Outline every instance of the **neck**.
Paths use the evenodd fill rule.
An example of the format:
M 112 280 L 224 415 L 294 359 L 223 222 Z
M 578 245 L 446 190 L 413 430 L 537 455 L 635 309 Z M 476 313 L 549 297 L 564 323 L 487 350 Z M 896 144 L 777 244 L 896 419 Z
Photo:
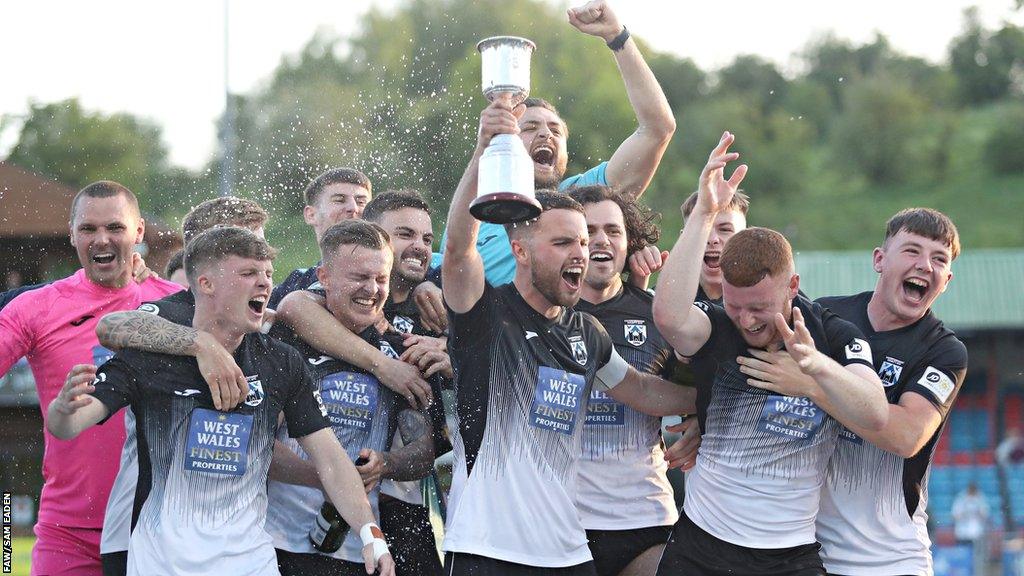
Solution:
M 616 274 L 608 285 L 602 288 L 593 286 L 584 281 L 581 290 L 581 299 L 591 304 L 601 304 L 615 297 L 622 290 L 622 282 L 620 274 Z
M 549 319 L 553 319 L 558 317 L 562 310 L 562 306 L 553 304 L 535 288 L 528 278 L 520 274 L 518 268 L 513 283 L 526 303 L 532 308 L 540 314 Z
M 128 286 L 131 281 L 132 283 L 132 275 L 130 271 L 104 282 L 99 281 L 93 278 L 87 273 L 85 274 L 87 279 L 92 283 L 103 288 L 114 289 L 120 289 Z
M 700 284 L 701 287 L 709 299 L 718 300 L 722 298 L 722 283 L 712 283 L 701 279 Z
M 246 332 L 230 325 L 224 319 L 217 317 L 213 310 L 208 309 L 207 305 L 197 302 L 193 320 L 193 328 L 207 332 L 231 354 L 241 343 Z
M 877 286 L 867 306 L 867 315 L 872 328 L 877 332 L 893 330 L 909 326 L 921 318 L 904 318 L 897 315 L 888 308 L 883 301 L 878 292 L 879 288 Z
M 391 301 L 397 304 L 405 301 L 411 293 L 414 286 L 413 284 L 397 275 L 393 275 L 390 279 L 390 295 Z

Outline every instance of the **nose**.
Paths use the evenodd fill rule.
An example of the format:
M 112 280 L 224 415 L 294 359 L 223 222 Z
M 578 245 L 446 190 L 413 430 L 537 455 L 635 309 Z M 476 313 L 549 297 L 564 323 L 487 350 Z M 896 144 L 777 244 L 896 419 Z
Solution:
M 925 254 L 919 255 L 915 264 L 917 269 L 923 272 L 928 273 L 932 273 L 932 263 L 929 255 Z
M 596 246 L 602 247 L 606 247 L 610 245 L 610 242 L 607 234 L 602 230 L 596 230 L 590 237 L 590 244 Z
M 721 238 L 717 231 L 716 232 L 713 228 L 707 240 L 707 245 L 710 247 L 717 246 L 721 246 L 722 242 Z

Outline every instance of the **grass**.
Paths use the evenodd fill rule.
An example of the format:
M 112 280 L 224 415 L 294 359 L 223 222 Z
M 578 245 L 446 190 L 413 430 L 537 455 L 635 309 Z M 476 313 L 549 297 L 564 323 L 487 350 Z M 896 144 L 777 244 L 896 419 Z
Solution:
M 35 541 L 35 537 L 19 537 L 12 540 L 13 555 L 12 572 L 13 576 L 29 576 L 30 572 L 30 567 L 31 551 Z

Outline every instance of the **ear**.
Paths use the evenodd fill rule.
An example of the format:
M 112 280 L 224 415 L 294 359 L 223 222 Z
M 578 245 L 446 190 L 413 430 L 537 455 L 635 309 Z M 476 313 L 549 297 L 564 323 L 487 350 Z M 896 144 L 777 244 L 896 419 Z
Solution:
M 945 292 L 953 278 L 953 276 L 952 272 L 949 272 L 947 277 L 946 282 L 940 292 L 940 294 Z
M 313 226 L 315 222 L 316 212 L 315 207 L 307 205 L 303 210 L 303 216 L 304 220 L 308 225 Z
M 138 221 L 138 227 L 137 225 L 135 244 L 141 244 L 144 242 L 145 226 L 145 220 L 140 217 Z
M 526 263 L 528 260 L 528 248 L 522 239 L 517 238 L 510 240 L 510 243 L 513 255 L 517 262 L 521 262 Z
M 790 279 L 788 288 L 789 290 L 789 296 L 790 300 L 796 298 L 799 293 L 799 284 L 800 278 L 799 274 L 793 274 Z
M 880 247 L 876 247 L 873 252 L 873 268 L 876 273 L 881 273 L 882 269 L 882 264 L 884 257 L 884 250 Z
M 326 290 L 329 284 L 328 279 L 329 275 L 325 271 L 325 267 L 322 265 L 316 269 L 316 275 L 319 282 Z
M 214 293 L 214 287 L 208 275 L 202 274 L 197 277 L 195 289 L 200 293 L 208 295 Z

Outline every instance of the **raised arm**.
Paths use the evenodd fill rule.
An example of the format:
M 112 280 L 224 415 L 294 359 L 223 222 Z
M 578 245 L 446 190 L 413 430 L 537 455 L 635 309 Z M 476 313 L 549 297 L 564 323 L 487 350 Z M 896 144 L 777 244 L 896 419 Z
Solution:
M 476 242 L 479 230 L 479 222 L 469 213 L 469 208 L 477 193 L 479 160 L 492 137 L 498 134 L 516 134 L 519 130 L 517 121 L 509 102 L 499 98 L 481 112 L 476 149 L 458 185 L 449 208 L 444 261 L 442 265 L 443 297 L 448 306 L 457 313 L 467 313 L 483 295 L 485 284 L 483 261 L 476 247 Z
M 718 212 L 727 208 L 745 175 L 747 167 L 741 164 L 727 181 L 724 177 L 724 169 L 727 163 L 738 158 L 738 153 L 729 153 L 728 149 L 735 139 L 731 133 L 725 132 L 711 155 L 700 176 L 697 203 L 662 268 L 653 304 L 654 319 L 659 331 L 679 354 L 689 356 L 697 352 L 707 341 L 711 333 L 711 326 L 707 315 L 693 306 L 699 285 L 701 264 L 707 240 Z
M 431 401 L 431 387 L 421 376 L 417 368 L 397 359 L 390 358 L 342 325 L 324 306 L 324 298 L 307 291 L 294 291 L 286 296 L 279 305 L 277 311 L 278 319 L 291 327 L 300 338 L 316 349 L 328 355 L 348 362 L 370 372 L 383 384 L 403 397 L 412 405 L 427 406 Z
M 379 532 L 358 472 L 338 441 L 331 428 L 324 428 L 297 439 L 301 446 L 310 456 L 326 493 L 331 502 L 353 530 L 358 530 L 361 537 L 368 527 Z M 394 564 L 380 533 L 380 543 L 370 542 L 363 538 L 364 547 L 363 554 L 368 574 L 375 566 L 379 566 L 381 575 L 394 576 Z
M 88 394 L 96 390 L 93 385 L 96 375 L 96 367 L 91 365 L 77 365 L 72 368 L 60 393 L 50 404 L 47 409 L 46 428 L 57 438 L 67 440 L 77 437 L 81 432 L 103 420 L 110 413 L 106 406 Z
M 632 38 L 628 38 L 621 48 L 612 52 L 624 83 L 628 98 L 638 121 L 637 130 L 621 144 L 608 162 L 606 176 L 608 183 L 619 191 L 639 197 L 646 189 L 658 166 L 676 128 L 674 116 L 661 87 Z M 580 7 L 567 10 L 569 22 L 582 32 L 599 37 L 608 44 L 626 30 L 605 0 L 594 0 Z
M 100 343 L 113 351 L 127 348 L 164 354 L 196 357 L 201 374 L 211 389 L 214 405 L 219 410 L 230 410 L 240 403 L 250 392 L 244 375 L 231 354 L 209 333 L 172 322 L 154 314 L 138 310 L 116 312 L 105 315 L 96 326 L 96 333 Z

